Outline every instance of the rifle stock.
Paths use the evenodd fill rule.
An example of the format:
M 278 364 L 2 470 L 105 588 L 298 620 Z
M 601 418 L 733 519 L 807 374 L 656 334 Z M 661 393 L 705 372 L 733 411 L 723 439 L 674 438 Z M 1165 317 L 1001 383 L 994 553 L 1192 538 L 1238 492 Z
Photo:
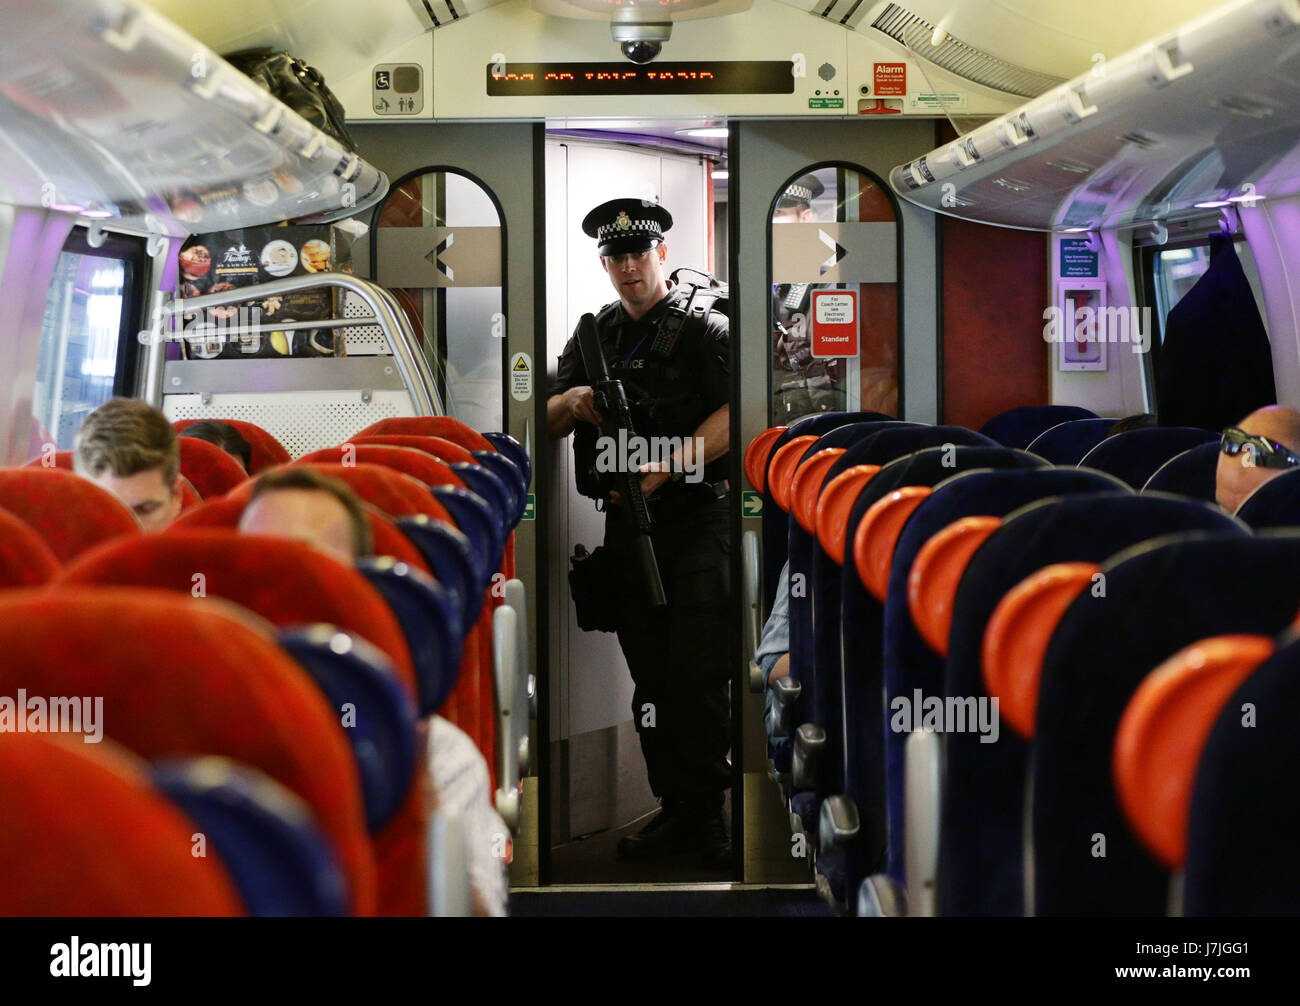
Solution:
M 594 316 L 588 313 L 581 317 L 577 331 L 577 341 L 593 391 L 593 405 L 603 418 L 599 428 L 600 437 L 610 437 L 617 443 L 621 429 L 629 443 L 636 435 L 629 402 L 621 381 L 612 379 L 600 342 Z M 624 507 L 635 530 L 634 558 L 651 607 L 666 607 L 667 601 L 659 572 L 651 536 L 653 524 L 646 499 L 641 487 L 641 473 L 627 470 L 621 464 L 612 477 Z

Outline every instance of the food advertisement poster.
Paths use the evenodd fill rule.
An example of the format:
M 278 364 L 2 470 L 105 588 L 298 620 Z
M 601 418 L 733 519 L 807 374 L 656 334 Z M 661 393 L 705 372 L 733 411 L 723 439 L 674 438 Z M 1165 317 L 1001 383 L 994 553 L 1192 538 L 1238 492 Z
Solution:
M 194 236 L 187 240 L 179 254 L 178 296 L 185 299 L 232 290 L 294 276 L 302 276 L 331 270 L 335 259 L 332 229 L 327 225 L 248 228 Z M 295 357 L 342 356 L 340 330 L 303 328 L 257 333 L 239 331 L 250 326 L 331 319 L 334 314 L 333 290 L 319 289 L 271 296 L 184 315 L 186 333 L 183 344 L 187 359 Z

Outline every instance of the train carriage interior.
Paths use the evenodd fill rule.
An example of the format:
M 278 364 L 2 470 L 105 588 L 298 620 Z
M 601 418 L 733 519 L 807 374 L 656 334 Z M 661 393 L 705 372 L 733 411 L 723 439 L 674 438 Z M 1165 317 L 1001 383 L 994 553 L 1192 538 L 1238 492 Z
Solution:
M 0 916 L 1260 916 L 1300 914 L 1300 579 L 1300 5 L 1294 0 L 828 0 L 224 0 L 4 0 L 0 50 L 0 859 Z

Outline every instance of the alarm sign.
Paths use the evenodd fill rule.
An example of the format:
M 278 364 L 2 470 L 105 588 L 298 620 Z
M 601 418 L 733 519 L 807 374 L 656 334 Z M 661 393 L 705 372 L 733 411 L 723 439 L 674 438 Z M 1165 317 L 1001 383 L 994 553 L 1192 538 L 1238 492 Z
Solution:
M 811 331 L 812 353 L 814 357 L 857 357 L 859 350 L 857 303 L 857 292 L 849 290 L 829 290 L 812 292 L 812 327 Z

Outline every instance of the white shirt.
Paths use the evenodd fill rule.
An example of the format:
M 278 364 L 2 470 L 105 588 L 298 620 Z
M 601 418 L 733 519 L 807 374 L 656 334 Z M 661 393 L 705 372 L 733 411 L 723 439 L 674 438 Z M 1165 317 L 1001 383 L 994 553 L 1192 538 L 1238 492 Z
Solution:
M 495 810 L 486 761 L 469 736 L 444 718 L 435 715 L 429 718 L 427 759 L 429 775 L 436 791 L 439 810 L 455 815 L 463 822 L 468 846 L 470 882 L 482 905 L 493 917 L 507 916 L 508 890 L 505 858 L 509 843 L 509 829 Z

